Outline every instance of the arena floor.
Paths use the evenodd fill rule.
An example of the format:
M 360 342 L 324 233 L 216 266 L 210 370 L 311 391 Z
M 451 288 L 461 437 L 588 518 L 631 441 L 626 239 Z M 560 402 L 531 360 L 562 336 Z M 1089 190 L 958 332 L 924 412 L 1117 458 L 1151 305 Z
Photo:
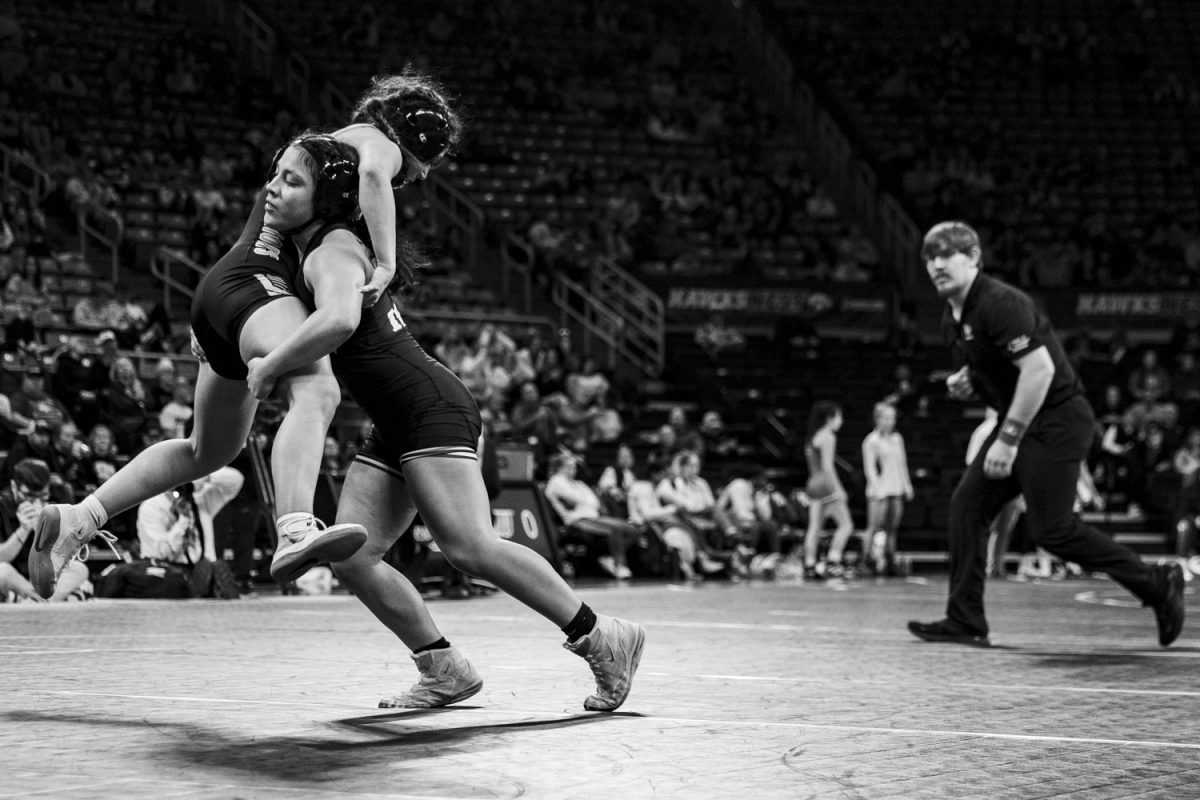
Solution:
M 1200 602 L 1189 584 L 1191 625 L 1169 650 L 1157 647 L 1152 614 L 1105 580 L 990 585 L 994 648 L 919 643 L 903 629 L 906 619 L 939 617 L 946 585 L 934 577 L 843 585 L 758 582 L 684 587 L 664 584 L 590 585 L 580 593 L 600 611 L 636 618 L 648 628 L 648 646 L 633 693 L 622 711 L 607 716 L 581 710 L 591 684 L 585 664 L 562 649 L 558 632 L 504 595 L 433 603 L 448 637 L 467 651 L 488 681 L 480 694 L 453 710 L 400 712 L 376 709 L 378 697 L 405 688 L 416 674 L 406 654 L 349 596 L 267 597 L 244 601 L 96 601 L 82 605 L 0 605 L 0 776 L 0 798 L 989 798 L 1200 798 Z

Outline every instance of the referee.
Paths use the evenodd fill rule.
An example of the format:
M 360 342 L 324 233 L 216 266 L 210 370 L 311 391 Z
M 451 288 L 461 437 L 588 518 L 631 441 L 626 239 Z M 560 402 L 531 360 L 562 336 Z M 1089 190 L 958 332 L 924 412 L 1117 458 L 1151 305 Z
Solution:
M 1026 293 L 981 272 L 982 252 L 977 232 L 964 222 L 950 221 L 937 224 L 924 236 L 922 252 L 931 281 L 948 306 L 941 322 L 956 370 L 947 380 L 948 394 L 960 400 L 976 395 L 999 411 L 1001 420 L 967 469 L 951 499 L 949 519 L 949 594 L 945 619 L 933 623 L 908 622 L 908 630 L 923 640 L 989 646 L 984 600 L 987 525 L 1010 499 L 1023 494 L 1027 506 L 1026 519 L 1033 542 L 1066 561 L 1080 564 L 1085 570 L 1105 572 L 1155 611 L 1160 645 L 1167 646 L 1179 636 L 1184 622 L 1184 578 L 1179 564 L 1151 566 L 1103 533 L 1081 521 L 1072 508 L 1081 461 L 1090 449 L 1094 428 L 1093 411 L 1049 321 Z

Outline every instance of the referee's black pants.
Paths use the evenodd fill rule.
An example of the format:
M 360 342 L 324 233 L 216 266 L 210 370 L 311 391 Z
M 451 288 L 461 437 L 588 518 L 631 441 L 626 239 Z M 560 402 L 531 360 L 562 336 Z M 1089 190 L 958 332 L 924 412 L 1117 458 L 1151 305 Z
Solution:
M 989 525 L 1007 501 L 1024 494 L 1027 527 L 1035 544 L 1064 560 L 1079 564 L 1084 570 L 1104 572 L 1147 604 L 1160 600 L 1161 587 L 1154 571 L 1133 551 L 1113 541 L 1110 536 L 1083 522 L 1073 510 L 1081 460 L 1087 455 L 1093 435 L 1094 417 L 1086 399 L 1077 397 L 1038 414 L 1019 447 L 1011 475 L 1000 480 L 986 477 L 983 470 L 985 456 L 999 429 L 988 438 L 952 495 L 949 518 L 950 583 L 946 619 L 966 633 L 988 635 L 983 599 L 986 577 L 986 547 Z

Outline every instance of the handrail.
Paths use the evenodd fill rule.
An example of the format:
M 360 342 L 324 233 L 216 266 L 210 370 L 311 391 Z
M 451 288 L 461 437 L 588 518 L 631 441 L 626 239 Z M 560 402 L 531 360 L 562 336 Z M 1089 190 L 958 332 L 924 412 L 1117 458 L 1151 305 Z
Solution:
M 593 260 L 590 290 L 601 301 L 606 303 L 624 320 L 621 349 L 644 371 L 653 375 L 661 374 L 665 361 L 665 309 L 662 297 L 607 257 L 599 257 Z
M 621 344 L 624 321 L 620 315 L 602 303 L 581 284 L 559 273 L 554 276 L 552 287 L 552 298 L 559 309 L 564 325 L 569 321 L 577 322 L 583 331 L 582 352 L 591 352 L 591 337 L 594 336 L 607 346 L 607 367 L 611 369 L 616 366 L 618 353 L 623 351 Z
M 162 303 L 164 308 L 171 309 L 172 290 L 177 291 L 190 300 L 194 295 L 193 284 L 178 279 L 173 272 L 177 267 L 197 275 L 197 279 L 206 272 L 205 268 L 179 251 L 166 247 L 159 247 L 151 257 L 150 264 L 150 273 L 161 281 L 163 289 Z
M 29 157 L 0 143 L 0 176 L 5 184 L 13 187 L 27 196 L 32 205 L 39 205 L 49 192 L 52 181 L 50 175 Z
M 485 223 L 483 210 L 466 195 L 451 184 L 442 175 L 432 174 L 421 185 L 423 195 L 440 214 L 444 220 L 463 231 L 465 235 L 465 244 L 467 251 L 465 255 L 466 265 L 473 273 L 477 268 L 479 245 Z
M 77 217 L 79 238 L 79 252 L 86 261 L 88 254 L 89 240 L 93 240 L 108 251 L 108 259 L 110 263 L 110 280 L 115 284 L 119 278 L 120 258 L 120 246 L 124 236 L 124 222 L 122 217 L 115 211 L 92 201 L 81 209 Z M 93 219 L 106 224 L 112 229 L 112 233 L 107 233 L 91 223 Z

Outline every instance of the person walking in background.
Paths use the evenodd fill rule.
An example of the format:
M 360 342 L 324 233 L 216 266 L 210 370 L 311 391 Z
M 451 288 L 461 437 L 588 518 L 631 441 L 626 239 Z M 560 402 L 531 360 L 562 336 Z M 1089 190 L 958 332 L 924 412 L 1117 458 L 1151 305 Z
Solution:
M 924 237 L 922 253 L 929 276 L 939 296 L 947 303 L 941 323 L 956 369 L 946 380 L 950 396 L 964 400 L 976 394 L 997 410 L 1000 421 L 966 471 L 951 498 L 949 521 L 950 576 L 945 618 L 931 623 L 909 621 L 908 630 L 922 640 L 985 646 L 990 645 L 984 602 L 987 527 L 1004 505 L 1020 494 L 1025 498 L 1028 527 L 1033 542 L 1066 561 L 1078 563 L 1084 570 L 1105 572 L 1155 611 L 1160 646 L 1170 645 L 1181 632 L 1185 617 L 1183 573 L 1179 565 L 1146 565 L 1137 554 L 1080 520 L 1074 509 L 1080 465 L 1091 445 L 1095 424 L 1094 414 L 1050 322 L 1027 294 L 982 272 L 983 254 L 978 233 L 964 222 L 950 221 L 933 226 Z
M 896 407 L 886 403 L 876 403 L 873 413 L 875 427 L 864 439 L 862 445 L 863 466 L 866 481 L 867 523 L 863 532 L 862 549 L 865 557 L 868 553 L 876 574 L 894 574 L 898 527 L 903 514 L 905 502 L 912 500 L 914 495 L 903 436 L 895 430 L 897 415 Z
M 815 403 L 809 415 L 804 454 L 808 470 L 805 492 L 810 500 L 808 526 L 804 542 L 805 578 L 841 577 L 844 573 L 842 562 L 844 550 L 854 530 L 848 504 L 848 495 L 837 473 L 836 464 L 837 432 L 844 422 L 840 406 L 833 401 L 823 400 Z M 834 520 L 836 527 L 825 561 L 818 563 L 818 557 L 821 534 L 827 520 Z

